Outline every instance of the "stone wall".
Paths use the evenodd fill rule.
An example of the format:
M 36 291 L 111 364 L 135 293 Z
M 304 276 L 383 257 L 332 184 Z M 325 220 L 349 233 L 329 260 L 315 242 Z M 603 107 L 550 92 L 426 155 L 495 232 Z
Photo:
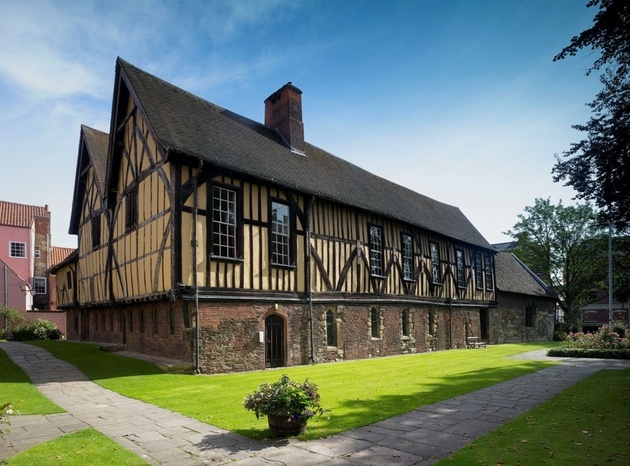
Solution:
M 553 339 L 555 304 L 555 299 L 535 297 L 511 293 L 499 292 L 498 296 L 499 304 L 497 308 L 490 311 L 490 338 L 489 342 L 495 344 L 502 343 L 534 341 L 549 341 Z M 529 305 L 532 310 L 532 326 L 526 326 L 526 310 Z
M 390 356 L 454 348 L 464 348 L 466 335 L 479 335 L 479 311 L 475 308 L 441 306 L 359 305 L 313 305 L 313 347 L 311 351 L 310 309 L 309 304 L 201 303 L 199 307 L 200 341 L 200 368 L 203 373 L 217 373 L 258 370 L 266 368 L 266 345 L 265 320 L 270 316 L 279 316 L 282 320 L 285 346 L 282 366 L 305 365 L 312 361 L 319 363 Z M 81 310 L 68 310 L 67 339 L 116 344 L 127 350 L 192 362 L 195 356 L 194 308 L 192 303 L 177 301 L 162 301 L 115 308 L 92 308 Z M 327 339 L 326 313 L 333 311 L 336 345 L 328 346 Z M 371 314 L 373 308 L 377 314 L 377 328 L 373 337 Z
M 192 356 L 192 331 L 190 327 L 190 317 L 186 308 L 181 302 L 158 301 L 150 303 L 144 303 L 116 308 L 102 308 L 70 309 L 66 311 L 67 319 L 66 329 L 67 340 L 88 341 L 119 345 L 127 350 L 168 358 L 186 361 L 190 361 Z

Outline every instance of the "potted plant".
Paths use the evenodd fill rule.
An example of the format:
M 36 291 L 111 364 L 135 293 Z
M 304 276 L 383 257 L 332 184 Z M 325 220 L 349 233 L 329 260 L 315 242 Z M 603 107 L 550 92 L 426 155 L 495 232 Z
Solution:
M 246 409 L 254 412 L 257 418 L 267 416 L 270 430 L 278 436 L 289 436 L 298 435 L 305 431 L 307 420 L 318 414 L 322 415 L 323 411 L 320 405 L 320 397 L 317 386 L 307 380 L 303 383 L 291 381 L 287 375 L 283 375 L 280 380 L 272 384 L 266 383 L 260 385 L 256 391 L 246 396 L 243 404 Z

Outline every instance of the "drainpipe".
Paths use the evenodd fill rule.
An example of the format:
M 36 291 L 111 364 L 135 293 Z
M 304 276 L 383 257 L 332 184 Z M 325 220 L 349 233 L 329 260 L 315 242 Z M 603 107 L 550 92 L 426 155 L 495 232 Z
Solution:
M 193 188 L 193 237 L 192 241 L 193 253 L 193 284 L 194 288 L 195 316 L 195 361 L 194 374 L 201 374 L 200 363 L 200 340 L 199 317 L 199 299 L 197 270 L 198 250 L 197 228 L 198 216 L 198 193 L 197 176 L 192 178 Z M 200 160 L 199 170 L 198 175 L 203 166 L 203 161 Z
M 453 299 L 452 297 L 448 299 L 449 303 L 449 349 L 453 349 L 452 338 L 452 315 Z
M 8 308 L 8 268 L 6 264 L 4 264 L 4 303 L 5 310 L 4 321 L 4 329 L 6 333 L 8 330 L 8 314 L 7 316 L 6 311 Z

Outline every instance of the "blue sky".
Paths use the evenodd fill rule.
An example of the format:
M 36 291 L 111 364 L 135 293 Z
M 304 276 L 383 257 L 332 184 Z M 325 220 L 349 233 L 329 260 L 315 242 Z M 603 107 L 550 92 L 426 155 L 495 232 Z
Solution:
M 307 141 L 374 173 L 440 201 L 459 207 L 487 240 L 494 243 L 509 240 L 501 233 L 513 227 L 524 208 L 540 197 L 570 203 L 575 192 L 551 180 L 554 158 L 582 136 L 570 127 L 589 118 L 588 103 L 600 87 L 596 77 L 583 76 L 594 59 L 588 53 L 555 63 L 551 59 L 577 34 L 591 25 L 595 10 L 585 8 L 586 0 L 316 0 L 81 1 L 0 0 L 0 133 L 2 165 L 0 200 L 51 207 L 53 245 L 76 247 L 76 237 L 67 235 L 81 123 L 108 132 L 116 56 L 210 101 L 255 120 L 263 121 L 263 100 L 289 80 L 303 91 L 303 119 Z

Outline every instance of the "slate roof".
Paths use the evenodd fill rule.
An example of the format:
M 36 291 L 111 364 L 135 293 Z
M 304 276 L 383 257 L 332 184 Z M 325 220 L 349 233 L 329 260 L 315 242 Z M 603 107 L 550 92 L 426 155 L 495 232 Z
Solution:
M 278 185 L 326 200 L 341 203 L 378 214 L 474 245 L 492 250 L 491 246 L 458 208 L 437 201 L 380 177 L 306 142 L 305 156 L 291 152 L 277 132 L 261 124 L 211 103 L 141 70 L 119 58 L 117 62 L 117 75 L 124 80 L 160 144 L 166 149 L 169 156 L 176 155 L 190 157 L 218 167 L 272 182 Z
M 81 124 L 81 134 L 79 148 L 75 178 L 74 196 L 69 229 L 69 234 L 77 234 L 80 220 L 81 208 L 85 194 L 86 174 L 85 170 L 89 165 L 93 165 L 98 190 L 101 197 L 105 196 L 109 137 L 110 136 L 106 133 Z
M 555 293 L 548 287 L 523 263 L 513 254 L 508 252 L 498 252 L 495 259 L 497 289 L 504 292 L 515 293 L 533 296 L 552 298 L 556 297 Z
M 82 125 L 82 129 L 85 136 L 88 149 L 94 169 L 97 182 L 102 196 L 104 193 L 107 164 L 107 160 L 109 137 L 107 133 Z
M 34 217 L 50 217 L 50 213 L 47 206 L 42 207 L 29 205 L 19 204 L 6 201 L 0 201 L 0 225 L 27 228 L 31 226 Z

